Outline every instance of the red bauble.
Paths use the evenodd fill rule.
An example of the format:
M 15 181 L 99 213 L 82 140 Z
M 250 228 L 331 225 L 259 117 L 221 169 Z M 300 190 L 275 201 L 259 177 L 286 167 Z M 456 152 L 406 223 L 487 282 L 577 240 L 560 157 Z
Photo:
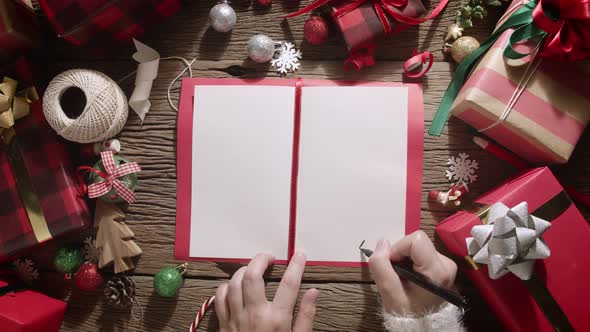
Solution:
M 317 45 L 321 44 L 327 41 L 329 37 L 329 26 L 325 19 L 319 16 L 311 16 L 306 22 L 304 26 L 304 37 L 310 44 Z
M 83 263 L 75 274 L 74 279 L 77 288 L 83 291 L 93 291 L 99 288 L 103 284 L 104 280 L 100 274 L 98 270 L 97 265 L 92 263 Z
M 258 0 L 258 3 L 263 6 L 269 6 L 272 2 L 272 0 Z

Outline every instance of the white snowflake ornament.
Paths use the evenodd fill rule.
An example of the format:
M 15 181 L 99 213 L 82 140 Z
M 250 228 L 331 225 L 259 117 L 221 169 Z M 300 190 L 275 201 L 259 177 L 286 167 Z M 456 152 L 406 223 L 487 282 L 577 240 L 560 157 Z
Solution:
M 87 237 L 84 239 L 83 254 L 83 255 L 85 262 L 97 263 L 98 261 L 98 250 L 96 247 L 96 241 L 91 237 Z
M 15 270 L 21 280 L 30 286 L 32 284 L 33 280 L 37 280 L 39 277 L 39 273 L 33 261 L 29 259 L 16 259 L 13 263 Z
M 276 68 L 277 72 L 284 75 L 290 72 L 294 72 L 300 68 L 299 60 L 303 57 L 301 51 L 296 49 L 293 43 L 286 42 L 282 43 L 280 49 L 276 53 L 274 57 L 271 61 L 271 65 Z
M 477 179 L 477 174 L 475 174 L 478 167 L 478 162 L 474 160 L 469 159 L 469 155 L 465 153 L 461 153 L 456 157 L 450 157 L 448 160 L 447 165 L 449 165 L 448 170 L 446 170 L 446 175 L 449 180 L 455 182 L 463 182 L 467 184 L 474 183 Z

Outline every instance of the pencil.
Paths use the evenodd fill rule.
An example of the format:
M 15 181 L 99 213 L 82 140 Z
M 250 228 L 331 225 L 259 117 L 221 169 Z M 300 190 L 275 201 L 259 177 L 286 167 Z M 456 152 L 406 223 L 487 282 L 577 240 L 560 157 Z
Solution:
M 521 170 L 529 168 L 528 164 L 520 158 L 511 152 L 490 141 L 479 136 L 474 136 L 472 141 L 486 151 L 507 162 L 517 169 Z
M 467 305 L 467 299 L 463 296 L 457 293 L 437 285 L 429 281 L 423 276 L 413 271 L 408 270 L 392 262 L 391 263 L 394 271 L 401 277 L 440 297 L 450 303 L 460 308 L 465 308 Z M 373 253 L 371 249 L 360 248 L 361 251 L 365 256 L 370 257 Z

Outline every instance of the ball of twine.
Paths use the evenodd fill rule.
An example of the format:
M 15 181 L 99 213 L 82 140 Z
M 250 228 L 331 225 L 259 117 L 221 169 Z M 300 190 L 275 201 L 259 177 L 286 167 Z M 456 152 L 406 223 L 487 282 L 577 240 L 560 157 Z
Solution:
M 126 122 L 128 114 L 127 99 L 120 87 L 109 77 L 97 71 L 84 69 L 72 69 L 55 76 L 47 88 L 43 97 L 43 103 L 44 113 L 47 121 L 58 134 L 68 140 L 81 143 L 99 142 L 111 138 L 121 131 Z M 61 105 L 61 100 L 64 93 L 68 88 L 78 88 L 85 94 L 86 104 L 83 110 L 77 118 L 70 118 L 64 112 Z

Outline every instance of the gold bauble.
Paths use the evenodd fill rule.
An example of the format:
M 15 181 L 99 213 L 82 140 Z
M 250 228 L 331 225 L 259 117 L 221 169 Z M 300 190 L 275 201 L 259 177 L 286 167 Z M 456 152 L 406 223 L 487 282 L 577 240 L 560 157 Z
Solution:
M 479 42 L 475 38 L 468 36 L 464 36 L 459 38 L 454 42 L 451 47 L 451 54 L 453 59 L 456 63 L 460 63 L 472 53 L 480 47 Z

